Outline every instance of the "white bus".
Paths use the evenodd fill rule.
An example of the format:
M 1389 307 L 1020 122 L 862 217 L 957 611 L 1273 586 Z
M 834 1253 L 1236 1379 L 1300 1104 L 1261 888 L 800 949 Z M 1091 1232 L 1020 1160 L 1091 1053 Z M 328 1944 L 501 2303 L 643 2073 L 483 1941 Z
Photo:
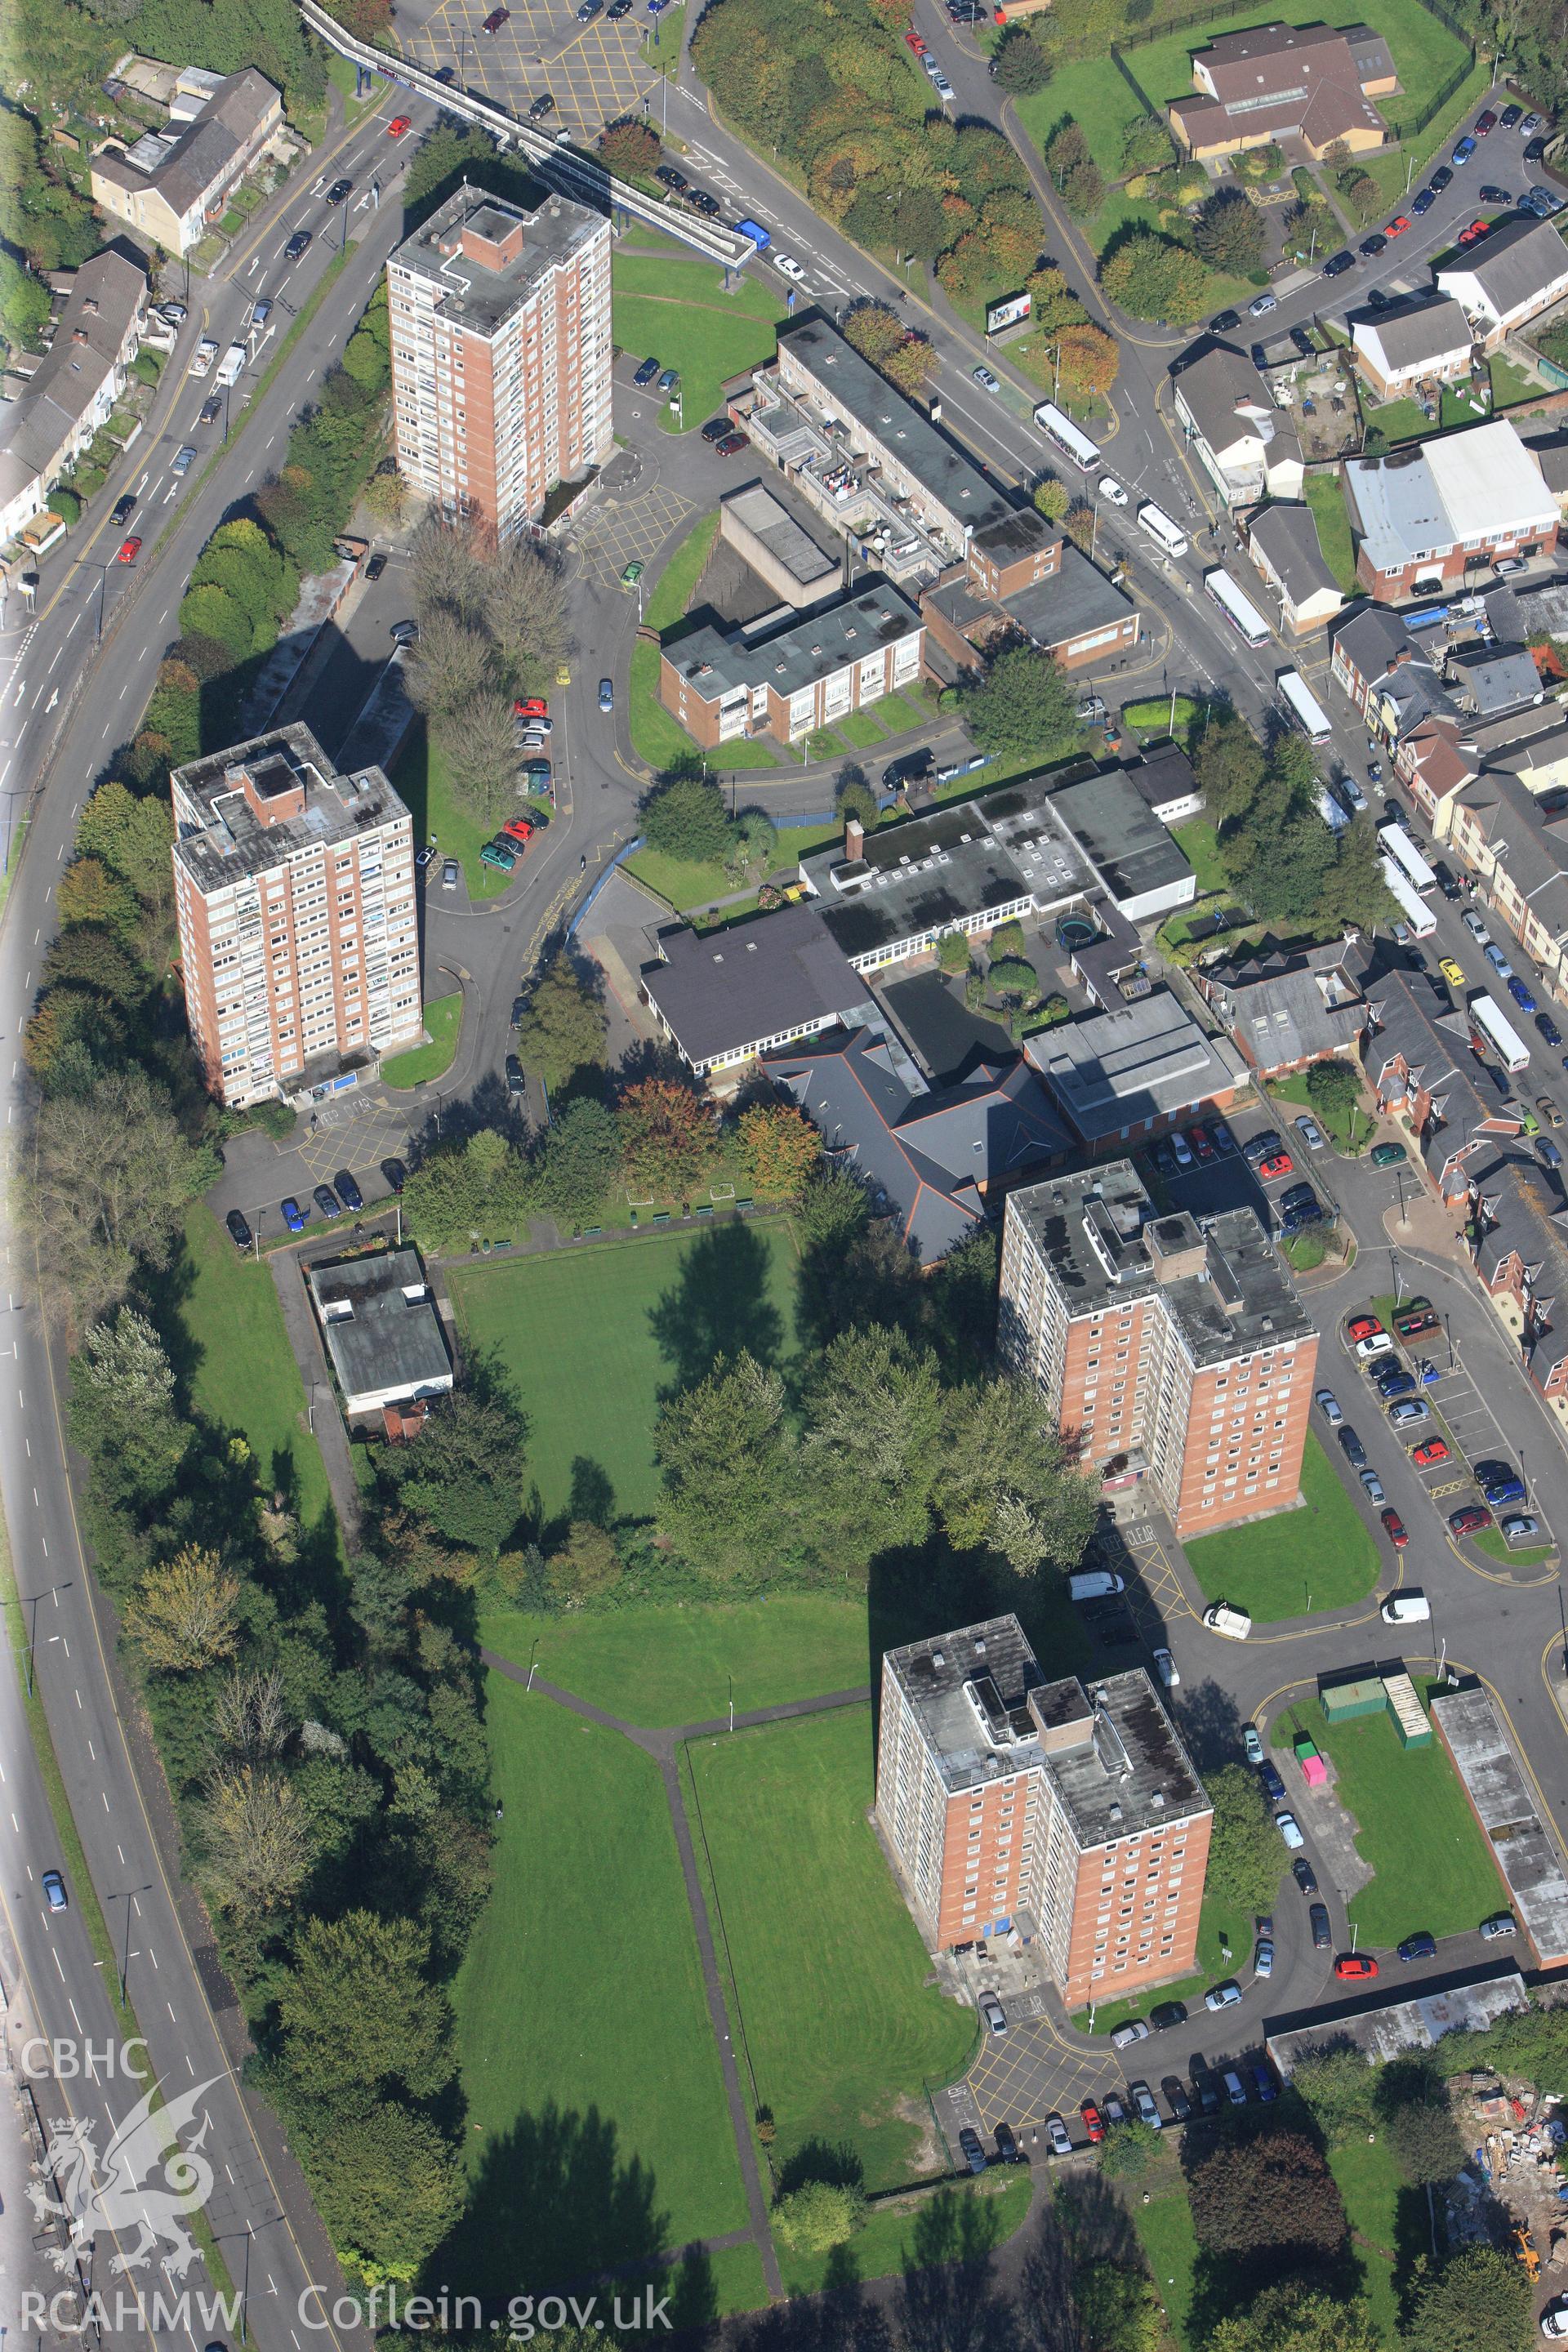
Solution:
M 1506 1071 L 1517 1074 L 1528 1066 L 1531 1058 L 1528 1047 L 1491 998 L 1482 993 L 1471 1001 L 1467 1008 L 1471 1025 L 1486 1045 L 1495 1052 Z
M 1277 693 L 1287 715 L 1314 746 L 1328 741 L 1332 734 L 1329 718 L 1295 669 L 1290 668 L 1279 673 L 1276 680 Z
M 1401 823 L 1394 821 L 1384 825 L 1380 832 L 1380 846 L 1394 859 L 1414 889 L 1419 893 L 1425 893 L 1436 887 L 1436 875 L 1420 853 L 1411 836 Z
M 1205 592 L 1247 644 L 1255 648 L 1266 644 L 1270 633 L 1268 623 L 1255 606 L 1241 593 L 1224 569 L 1216 567 L 1204 575 Z
M 1331 832 L 1337 835 L 1347 828 L 1351 822 L 1350 814 L 1327 784 L 1319 786 L 1316 797 L 1316 804 L 1321 817 Z
M 1187 552 L 1188 541 L 1176 523 L 1152 502 L 1146 502 L 1139 508 L 1137 518 L 1140 526 L 1171 557 L 1180 557 Z
M 1034 414 L 1034 423 L 1058 448 L 1086 474 L 1101 462 L 1101 453 L 1098 446 L 1074 424 L 1070 418 L 1054 404 L 1047 402 L 1037 405 Z
M 1436 930 L 1436 918 L 1413 888 L 1392 857 L 1385 854 L 1380 859 L 1384 880 L 1390 893 L 1400 911 L 1400 918 L 1415 939 L 1430 937 Z

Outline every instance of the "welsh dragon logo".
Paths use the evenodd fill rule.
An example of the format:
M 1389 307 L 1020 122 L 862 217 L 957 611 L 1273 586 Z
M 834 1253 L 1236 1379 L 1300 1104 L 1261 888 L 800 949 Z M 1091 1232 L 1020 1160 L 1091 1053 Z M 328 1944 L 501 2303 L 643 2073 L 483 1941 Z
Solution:
M 63 2193 L 57 2199 L 41 2180 L 28 2183 L 27 2194 L 39 2224 L 58 2219 L 68 2224 L 68 2244 L 52 2257 L 62 2271 L 86 2254 L 100 2228 L 121 2240 L 123 2250 L 110 2265 L 115 2274 L 143 2267 L 166 2245 L 163 2264 L 175 2279 L 184 2275 L 198 2251 L 182 2219 L 204 2207 L 215 2183 L 212 2166 L 202 2152 L 211 2122 L 206 2115 L 187 2146 L 179 2145 L 214 2077 L 154 2109 L 155 2087 L 150 2089 L 117 2127 L 100 2167 L 91 2120 L 62 2117 L 53 2122 L 42 2169 Z

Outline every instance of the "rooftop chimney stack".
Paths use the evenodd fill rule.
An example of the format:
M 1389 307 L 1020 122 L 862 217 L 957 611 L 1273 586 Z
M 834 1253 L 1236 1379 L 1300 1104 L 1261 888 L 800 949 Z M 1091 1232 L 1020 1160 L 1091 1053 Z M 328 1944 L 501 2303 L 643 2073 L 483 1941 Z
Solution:
M 857 817 L 850 815 L 846 817 L 845 831 L 845 851 L 847 859 L 852 862 L 859 861 L 863 856 L 865 835 L 863 824 Z

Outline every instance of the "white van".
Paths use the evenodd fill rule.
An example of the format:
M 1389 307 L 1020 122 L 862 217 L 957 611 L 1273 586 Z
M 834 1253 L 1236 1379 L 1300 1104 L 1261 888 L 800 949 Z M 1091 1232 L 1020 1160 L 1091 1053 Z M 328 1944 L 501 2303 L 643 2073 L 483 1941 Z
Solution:
M 1219 1601 L 1205 1611 L 1203 1621 L 1209 1629 L 1227 1638 L 1243 1641 L 1250 1635 L 1252 1621 L 1248 1612 Z
M 1074 1602 L 1087 1602 L 1120 1594 L 1125 1591 L 1125 1580 L 1114 1571 L 1099 1570 L 1082 1570 L 1069 1574 L 1069 1598 Z
M 1393 1624 L 1429 1622 L 1431 1614 L 1430 1604 L 1423 1591 L 1416 1588 L 1410 1588 L 1392 1593 L 1382 1605 L 1380 1613 L 1384 1622 Z

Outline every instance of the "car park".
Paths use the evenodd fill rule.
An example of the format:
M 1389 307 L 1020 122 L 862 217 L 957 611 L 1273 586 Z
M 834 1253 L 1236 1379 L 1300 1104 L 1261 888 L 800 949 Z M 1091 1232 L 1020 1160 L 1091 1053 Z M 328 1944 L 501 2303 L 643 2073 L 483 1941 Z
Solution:
M 1342 1411 L 1331 1390 L 1325 1388 L 1316 1391 L 1315 1402 L 1331 1428 L 1339 1428 L 1343 1423 Z
M 1331 1949 L 1332 1941 L 1331 1919 L 1327 1907 L 1321 1902 L 1314 1902 L 1310 1906 L 1309 1918 L 1314 1949 Z
M 1273 1181 L 1294 1171 L 1294 1163 L 1289 1152 L 1281 1150 L 1264 1160 L 1259 1166 L 1258 1174 L 1264 1181 Z
M 1302 1854 L 1295 1858 L 1291 1864 L 1291 1872 L 1300 1891 L 1305 1895 L 1316 1895 L 1318 1888 L 1318 1884 L 1311 1865 Z
M 1303 1834 L 1292 1812 L 1283 1809 L 1274 1815 L 1275 1824 L 1281 1837 L 1289 1849 L 1299 1850 L 1305 1843 Z
M 1148 2084 L 1141 2079 L 1129 2084 L 1129 2091 L 1139 2120 L 1155 2131 L 1162 2129 L 1163 2121 Z
M 1243 1744 L 1247 1761 L 1255 1766 L 1262 1763 L 1264 1759 L 1264 1750 L 1260 1738 L 1254 1725 L 1247 1723 L 1242 1727 Z
M 1052 2154 L 1058 2157 L 1070 2156 L 1072 2152 L 1072 2142 L 1061 2116 L 1054 2113 L 1046 2119 L 1046 2127 Z
M 1407 1398 L 1392 1402 L 1388 1407 L 1391 1425 L 1401 1430 L 1407 1430 L 1430 1420 L 1430 1409 L 1425 1402 L 1418 1399 Z
M 1152 2028 L 1146 2021 L 1139 2019 L 1127 2021 L 1114 2030 L 1110 2036 L 1111 2047 L 1119 2049 L 1131 2046 L 1151 2037 Z
M 227 1213 L 225 1222 L 227 1230 L 240 1251 L 245 1252 L 250 1248 L 254 1238 L 250 1225 L 240 1211 L 236 1209 Z
M 1243 1998 L 1241 1989 L 1235 1979 L 1225 1980 L 1205 1993 L 1205 2008 L 1211 2012 L 1217 2012 L 1239 2004 Z
M 1492 1514 L 1490 1510 L 1479 1505 L 1468 1505 L 1461 1507 L 1449 1515 L 1447 1524 L 1452 1533 L 1460 1536 L 1474 1534 L 1492 1524 Z
M 1428 1931 L 1421 1931 L 1401 1941 L 1397 1948 L 1397 1957 L 1400 1962 L 1406 1964 L 1414 1960 L 1435 1958 L 1436 1953 L 1436 1938 Z
M 1380 1973 L 1378 1961 L 1370 1954 L 1353 1953 L 1338 1956 L 1334 1964 L 1334 1975 L 1342 1979 L 1359 1979 L 1374 1978 Z
M 994 1990 L 987 1990 L 982 1991 L 978 1997 L 977 2005 L 980 2013 L 991 2033 L 999 2038 L 1007 2032 L 1007 2022 L 1003 2006 Z
M 1481 1923 L 1479 1931 L 1483 1939 L 1490 1941 L 1510 1938 L 1517 1935 L 1517 1923 L 1511 1912 L 1505 1910 L 1490 1916 Z
M 1421 1468 L 1434 1466 L 1450 1459 L 1450 1450 L 1446 1441 L 1438 1436 L 1425 1441 L 1414 1449 L 1411 1458 L 1414 1465 Z
M 289 1230 L 297 1233 L 304 1230 L 308 1213 L 302 1212 L 297 1200 L 292 1195 L 284 1199 L 280 1204 L 280 1211 Z
M 982 2143 L 977 2134 L 971 2126 L 961 2126 L 958 2137 L 961 2154 L 970 2172 L 978 2175 L 986 2168 L 987 2158 Z

